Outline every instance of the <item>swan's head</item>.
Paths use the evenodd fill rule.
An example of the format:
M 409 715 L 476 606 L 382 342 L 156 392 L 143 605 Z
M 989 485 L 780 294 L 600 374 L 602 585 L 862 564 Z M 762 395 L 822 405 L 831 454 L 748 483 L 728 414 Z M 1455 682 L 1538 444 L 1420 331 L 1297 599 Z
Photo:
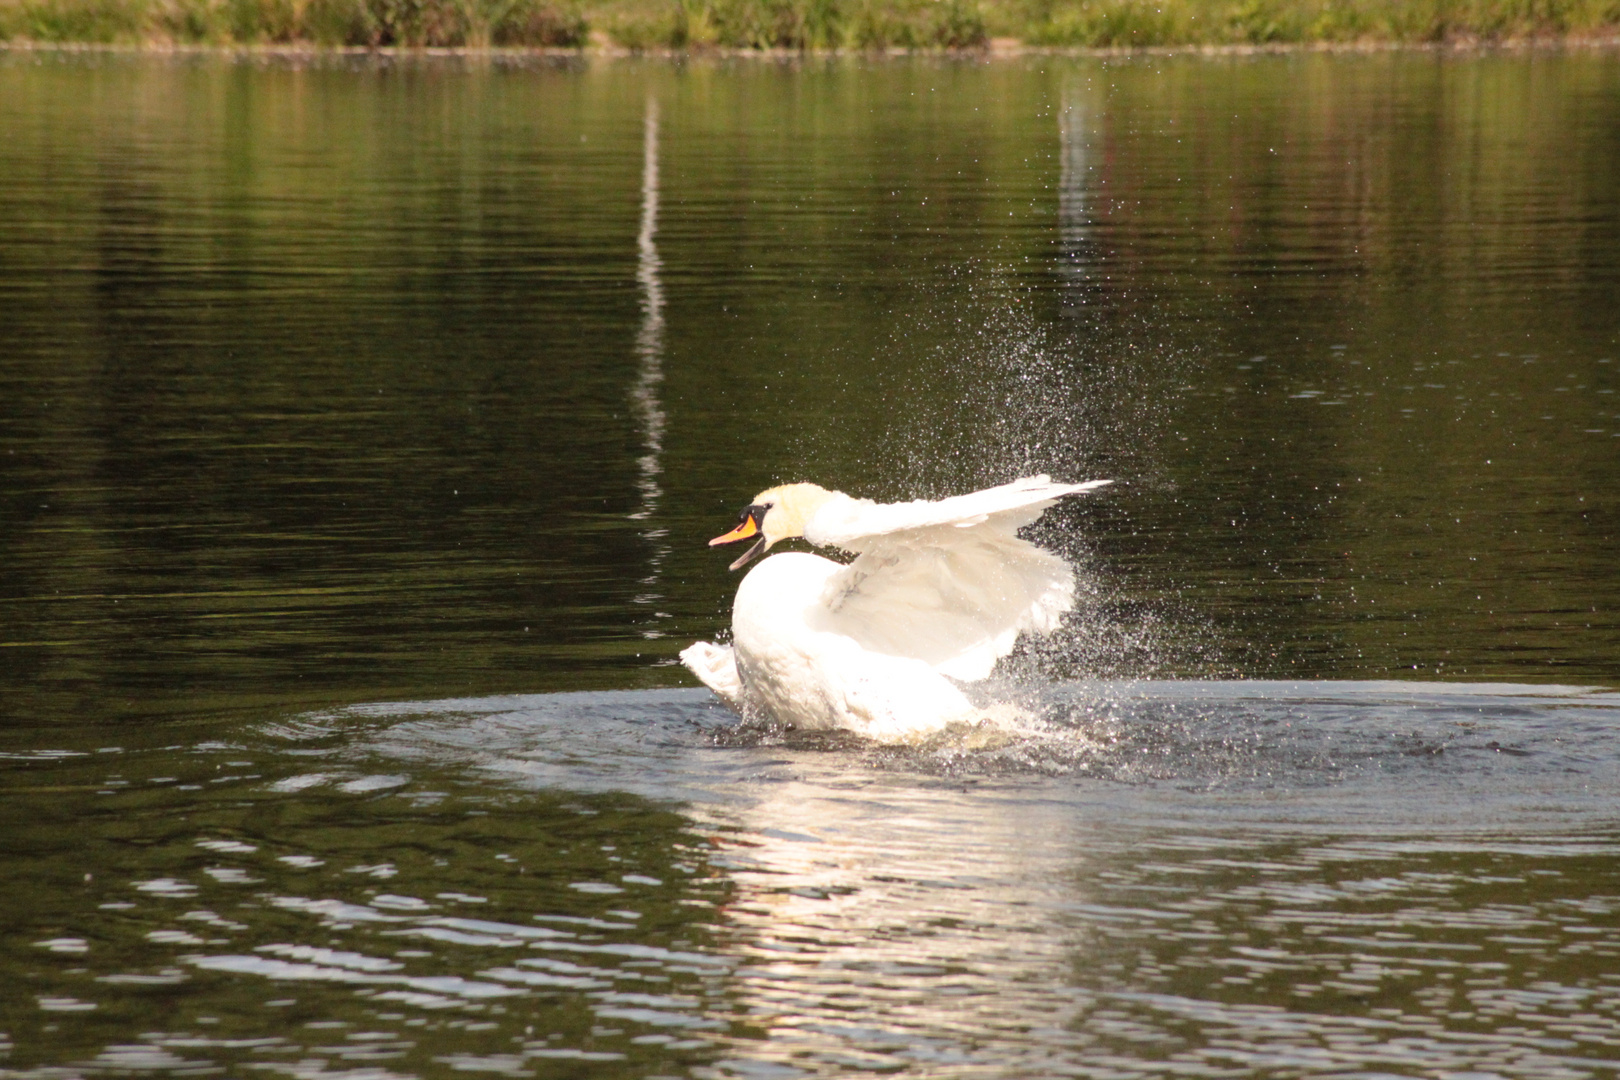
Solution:
M 710 547 L 758 537 L 757 541 L 740 557 L 730 565 L 730 569 L 738 569 L 762 554 L 780 540 L 803 536 L 805 525 L 818 509 L 832 497 L 833 493 L 813 483 L 797 483 L 777 487 L 761 492 L 743 512 L 737 526 L 729 532 L 709 541 Z

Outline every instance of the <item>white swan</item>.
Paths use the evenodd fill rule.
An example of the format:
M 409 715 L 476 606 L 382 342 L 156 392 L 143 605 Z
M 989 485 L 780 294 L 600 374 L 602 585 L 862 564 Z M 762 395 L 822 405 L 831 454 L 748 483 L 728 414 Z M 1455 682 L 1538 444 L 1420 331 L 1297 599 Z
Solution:
M 812 729 L 843 728 L 881 741 L 903 741 L 936 732 L 948 724 L 985 718 L 956 684 L 985 678 L 1022 632 L 1050 633 L 1073 604 L 1074 578 L 1068 562 L 1015 535 L 1061 498 L 1108 485 L 1108 479 L 1065 485 L 1042 475 L 944 500 L 881 505 L 803 482 L 770 489 L 756 497 L 735 529 L 711 541 L 710 546 L 759 538 L 730 568 L 738 569 L 782 539 L 801 536 L 813 544 L 857 552 L 848 565 L 808 553 L 781 553 L 765 559 L 742 580 L 734 601 L 732 646 L 698 642 L 681 652 L 682 662 L 725 702 L 743 715 L 763 715 L 783 724 Z

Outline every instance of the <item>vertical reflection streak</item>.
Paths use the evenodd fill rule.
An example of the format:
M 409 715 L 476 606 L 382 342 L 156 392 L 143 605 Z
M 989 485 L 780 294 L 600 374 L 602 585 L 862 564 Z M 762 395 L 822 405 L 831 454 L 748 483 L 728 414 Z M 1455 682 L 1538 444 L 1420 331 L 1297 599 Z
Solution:
M 1080 283 L 1089 279 L 1093 243 L 1091 223 L 1087 213 L 1087 187 L 1089 176 L 1087 115 L 1077 93 L 1072 90 L 1064 93 L 1059 114 L 1060 138 L 1059 227 L 1060 275 Z
M 661 497 L 662 448 L 666 419 L 659 395 L 663 380 L 664 314 L 665 301 L 661 281 L 661 261 L 656 245 L 659 196 L 658 129 L 659 117 L 656 97 L 648 97 L 644 125 L 644 159 L 637 278 L 641 293 L 642 318 L 636 340 L 637 376 L 631 392 L 632 409 L 641 430 L 643 453 L 638 460 L 639 507 L 629 518 L 651 524 L 656 515 Z M 662 565 L 669 553 L 666 528 L 646 527 L 641 534 L 650 545 L 647 575 L 640 580 L 644 588 L 633 602 L 650 606 L 660 597 L 656 590 Z M 648 639 L 662 636 L 660 630 L 649 626 L 641 632 Z M 654 619 L 665 615 L 655 611 Z

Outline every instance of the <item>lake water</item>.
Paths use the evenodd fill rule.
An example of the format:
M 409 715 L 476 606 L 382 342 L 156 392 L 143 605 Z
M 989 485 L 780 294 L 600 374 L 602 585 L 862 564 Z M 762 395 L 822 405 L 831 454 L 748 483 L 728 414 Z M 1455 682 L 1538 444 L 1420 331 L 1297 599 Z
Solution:
M 613 62 L 0 53 L 0 1077 L 259 1075 L 296 1077 L 1399 1076 L 1614 1077 L 1620 1051 L 1620 52 L 1206 58 Z M 723 630 L 736 579 L 706 544 L 760 488 L 798 478 L 885 499 L 954 493 L 1036 471 L 1117 485 L 1048 515 L 1036 534 L 1080 566 L 1082 611 L 1056 638 L 1020 651 L 997 678 L 1041 717 L 1039 731 L 998 745 L 891 748 L 742 727 L 674 663 L 680 647 Z

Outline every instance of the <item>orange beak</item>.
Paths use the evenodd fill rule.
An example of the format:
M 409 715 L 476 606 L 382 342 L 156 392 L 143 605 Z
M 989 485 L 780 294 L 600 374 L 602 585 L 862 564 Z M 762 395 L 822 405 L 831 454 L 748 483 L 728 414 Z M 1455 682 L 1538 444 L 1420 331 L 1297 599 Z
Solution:
M 735 528 L 724 534 L 708 541 L 709 547 L 717 546 L 750 538 L 759 534 L 759 525 L 753 512 L 756 508 L 750 507 L 744 513 L 743 518 Z
M 729 569 L 736 570 L 764 552 L 767 545 L 766 539 L 762 533 L 762 520 L 770 507 L 758 505 L 751 505 L 744 510 L 741 520 L 734 529 L 707 542 L 712 547 L 757 537 L 757 541 L 740 557 L 730 565 Z

